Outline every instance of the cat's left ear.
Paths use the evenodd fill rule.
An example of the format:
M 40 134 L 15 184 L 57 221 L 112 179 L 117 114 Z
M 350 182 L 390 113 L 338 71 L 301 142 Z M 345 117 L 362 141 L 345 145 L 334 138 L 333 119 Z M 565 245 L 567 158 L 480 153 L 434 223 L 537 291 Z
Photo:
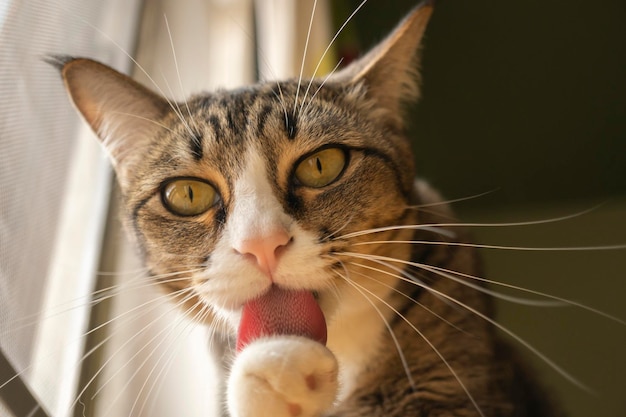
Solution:
M 433 10 L 433 0 L 427 0 L 416 7 L 396 28 L 391 34 L 368 53 L 335 75 L 336 80 L 356 84 L 364 84 L 367 96 L 374 99 L 378 105 L 390 111 L 391 115 L 399 115 L 403 102 L 415 100 L 419 93 L 419 84 L 418 61 L 420 44 L 428 22 Z
M 166 99 L 158 95 L 126 76 L 99 62 L 84 58 L 60 57 L 52 57 L 47 60 L 60 70 L 68 93 L 74 105 L 96 134 L 110 155 L 123 189 L 129 177 L 135 175 L 134 168 L 137 162 L 144 157 L 148 142 L 164 128 L 159 122 L 169 110 L 169 105 Z

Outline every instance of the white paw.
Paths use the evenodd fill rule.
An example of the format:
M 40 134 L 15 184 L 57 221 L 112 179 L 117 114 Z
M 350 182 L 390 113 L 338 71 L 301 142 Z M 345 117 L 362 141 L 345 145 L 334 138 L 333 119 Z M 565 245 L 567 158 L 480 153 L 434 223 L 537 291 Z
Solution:
M 334 355 L 324 346 L 307 338 L 296 336 L 282 336 L 257 340 L 250 344 L 239 354 L 234 363 L 228 383 L 227 397 L 229 410 L 232 417 L 316 417 L 332 407 L 337 394 L 338 385 L 337 381 L 338 365 Z

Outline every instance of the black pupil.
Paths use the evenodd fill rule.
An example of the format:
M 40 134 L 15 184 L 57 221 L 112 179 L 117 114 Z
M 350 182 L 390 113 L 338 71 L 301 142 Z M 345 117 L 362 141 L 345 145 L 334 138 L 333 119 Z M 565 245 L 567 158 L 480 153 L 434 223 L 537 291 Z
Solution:
M 191 186 L 189 186 L 187 187 L 188 191 L 188 195 L 190 202 L 193 202 L 193 196 L 194 198 L 193 190 Z
M 321 158 L 316 158 L 316 165 L 319 172 L 320 174 L 322 171 L 322 165 L 320 159 Z

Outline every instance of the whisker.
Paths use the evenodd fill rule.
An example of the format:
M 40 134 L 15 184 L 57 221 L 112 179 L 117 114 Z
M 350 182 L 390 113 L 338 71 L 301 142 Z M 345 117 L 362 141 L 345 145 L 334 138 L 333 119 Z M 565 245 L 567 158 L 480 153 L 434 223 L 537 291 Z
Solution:
M 166 352 L 170 351 L 169 355 L 164 364 L 154 378 L 152 383 L 146 395 L 137 415 L 144 415 L 143 411 L 147 404 L 149 398 L 151 398 L 153 391 L 160 392 L 163 383 L 165 379 L 161 376 L 168 373 L 175 357 L 176 351 L 175 349 L 171 349 L 175 342 L 176 342 L 182 337 L 184 332 L 191 333 L 190 329 L 193 322 L 202 322 L 210 313 L 207 307 L 202 307 L 193 317 L 189 317 L 187 324 L 183 327 L 179 333 L 164 350 L 151 371 L 146 378 L 146 383 L 149 380 L 156 369 L 157 364 L 161 361 Z M 187 313 L 200 306 L 201 306 L 202 302 L 198 302 L 183 313 L 183 318 L 187 317 Z M 135 405 L 134 403 L 129 415 L 133 415 Z M 142 392 L 146 384 L 138 391 Z M 176 347 L 180 347 L 177 343 Z M 135 403 L 140 398 L 138 397 Z M 180 323 L 176 325 L 178 327 Z
M 306 100 L 306 98 L 310 89 L 314 79 L 323 61 L 327 54 L 339 35 L 345 27 L 352 19 L 365 4 L 368 0 L 363 0 L 350 15 L 341 26 L 337 31 L 322 54 L 312 74 L 307 87 L 303 100 Z
M 390 231 L 403 230 L 425 230 L 451 238 L 455 238 L 457 234 L 449 230 L 441 229 L 443 227 L 460 226 L 463 224 L 457 223 L 432 223 L 430 224 L 404 225 L 387 226 L 363 230 L 349 233 L 341 236 L 338 236 L 337 239 L 349 239 L 366 235 Z
M 81 335 L 76 338 L 65 343 L 68 346 L 98 330 L 99 329 L 112 322 L 118 320 L 122 317 L 140 308 L 143 308 L 147 305 L 156 301 L 172 296 L 172 294 L 165 294 L 134 308 L 130 311 L 121 314 L 105 323 L 94 328 Z M 83 356 L 76 365 L 76 368 L 114 336 L 114 332 L 106 338 L 88 351 Z M 0 390 L 17 378 L 23 375 L 35 366 L 35 363 L 33 362 L 4 382 L 0 383 Z M 138 317 L 133 316 L 131 319 L 135 319 L 143 317 L 146 314 L 152 311 L 152 308 L 146 312 L 144 312 Z M 41 360 L 54 357 L 55 352 L 50 352 L 46 358 L 40 358 Z M 77 397 L 83 396 L 82 395 L 87 388 L 86 386 L 85 388 Z M 75 403 L 70 407 L 72 408 L 77 404 Z M 90 384 L 92 380 L 87 383 Z
M 152 350 L 145 358 L 143 362 L 138 366 L 134 374 L 129 379 L 129 383 L 139 372 L 146 364 L 150 358 L 155 354 L 158 348 L 163 347 L 163 346 L 169 337 L 170 340 L 166 347 L 164 345 L 163 351 L 155 361 L 154 365 L 150 371 L 146 376 L 143 384 L 139 389 L 139 394 L 135 400 L 129 412 L 129 416 L 135 415 L 134 412 L 142 393 L 147 386 L 152 376 L 156 370 L 157 366 L 169 351 L 169 358 L 166 362 L 171 362 L 171 358 L 173 358 L 172 346 L 176 343 L 191 324 L 189 321 L 181 330 L 180 328 L 176 337 L 171 338 L 170 337 L 173 332 L 179 327 L 182 322 L 183 316 L 180 319 L 169 324 L 170 330 L 163 337 L 163 338 Z M 161 374 L 165 367 L 161 367 L 161 371 L 156 376 L 154 381 L 146 394 L 138 415 L 142 415 L 143 408 Z M 203 302 L 199 301 L 186 311 L 190 311 L 201 304 Z M 194 317 L 196 318 L 200 316 L 202 312 L 197 312 Z
M 300 108 L 299 113 L 301 114 L 305 114 L 316 96 L 330 78 L 336 71 L 342 63 L 345 58 L 341 57 L 336 65 L 333 69 L 324 79 L 313 95 L 310 97 L 308 102 L 303 112 L 302 108 L 306 102 L 306 94 L 303 98 Z
M 487 283 L 492 285 L 496 285 L 539 296 L 551 299 L 561 304 L 560 305 L 568 305 L 580 308 L 618 323 L 626 326 L 626 321 L 605 312 L 573 300 L 526 288 L 505 283 L 455 271 L 448 270 L 439 267 L 427 265 L 423 265 L 423 269 L 429 268 L 433 270 L 433 272 L 440 271 L 444 273 L 451 273 L 463 277 Z M 445 275 L 449 278 L 466 285 L 469 284 L 465 281 L 451 276 Z M 560 304 L 554 304 L 556 307 Z
M 117 295 L 123 290 L 132 290 L 151 287 L 166 283 L 182 281 L 187 280 L 187 277 L 175 278 L 169 278 L 182 274 L 194 272 L 202 270 L 202 268 L 194 269 L 153 276 L 144 276 L 140 275 L 126 282 L 99 289 L 86 296 L 81 297 L 59 304 L 52 309 L 42 309 L 35 313 L 17 319 L 13 321 L 11 328 L 0 333 L 4 336 L 8 334 L 17 332 L 41 322 L 61 315 L 69 312 L 80 306 L 87 305 L 92 307 Z M 19 327 L 14 325 L 19 323 Z M 87 297 L 90 297 L 88 302 Z
M 347 281 L 359 287 L 364 291 L 368 293 L 386 306 L 413 329 L 428 345 L 441 360 L 449 370 L 466 394 L 481 417 L 486 417 L 472 395 L 454 369 L 441 353 L 422 332 L 396 309 L 383 299 L 364 287 L 353 281 Z
M 522 305 L 537 307 L 561 307 L 567 304 L 566 303 L 555 301 L 532 300 L 518 297 L 511 296 L 493 291 L 478 285 L 475 285 L 452 276 L 444 275 L 447 277 L 461 284 L 496 298 Z M 410 279 L 414 280 L 418 279 L 401 268 L 394 267 L 391 265 L 387 266 L 391 268 L 402 275 Z M 427 264 L 422 268 L 442 276 L 445 273 L 429 270 Z M 443 268 L 439 268 L 450 273 L 456 273 L 456 271 L 448 270 Z M 361 266 L 365 268 L 371 268 L 371 267 L 364 265 Z M 373 269 L 380 272 L 385 272 L 378 269 L 372 268 Z M 420 284 L 425 285 L 420 279 Z
M 402 276 L 398 276 L 389 272 L 389 275 L 418 286 L 455 304 L 473 313 L 494 326 L 515 340 L 543 361 L 563 377 L 573 384 L 587 392 L 594 393 L 592 389 L 584 384 L 561 367 L 532 345 L 524 340 L 515 333 L 491 318 L 470 306 L 446 294 L 431 287 Z M 389 262 L 402 263 L 400 264 L 410 265 L 421 268 L 419 264 L 412 262 L 381 256 L 370 255 L 354 254 L 393 269 Z
M 119 323 L 120 319 L 125 319 L 122 323 L 145 316 L 147 312 L 143 312 L 140 316 L 132 316 L 136 312 L 143 309 L 150 304 L 157 303 L 167 299 L 175 298 L 184 293 L 193 291 L 189 288 L 184 288 L 173 292 L 160 295 L 149 300 L 141 304 L 135 306 L 131 309 L 127 310 L 89 330 L 85 335 L 85 336 L 113 323 Z M 158 304 L 155 305 L 149 312 L 158 307 Z M 129 290 L 138 288 L 128 288 Z M 129 316 L 126 319 L 125 316 Z
M 188 121 L 182 117 L 183 113 L 177 100 L 173 100 L 172 102 L 176 109 L 175 108 L 176 113 L 181 115 L 181 120 L 183 123 L 187 132 L 189 133 L 192 138 L 192 140 L 196 140 L 196 135 L 190 125 Z M 169 82 L 164 73 L 160 71 L 161 78 L 165 84 L 165 86 L 171 97 L 175 96 L 174 92 Z M 187 102 L 185 99 L 185 105 Z M 189 110 L 188 106 L 186 110 Z M 188 115 L 191 117 L 191 114 Z
M 138 115 L 125 112 L 116 111 L 112 111 L 109 113 L 130 117 L 149 122 L 162 128 L 168 131 L 173 135 L 177 135 L 177 133 L 168 127 L 154 120 L 141 116 Z
M 454 324 L 423 304 L 394 287 L 383 282 L 379 281 L 372 277 L 363 273 L 353 272 L 399 294 L 405 298 L 411 301 L 454 329 L 459 331 L 465 334 L 470 335 L 463 329 Z M 353 262 L 349 264 L 359 267 L 371 270 L 377 272 L 381 273 L 385 273 L 384 270 L 366 265 Z
M 167 374 L 171 368 L 173 362 L 174 356 L 174 352 L 173 351 L 168 360 L 168 362 L 156 378 L 161 380 L 156 388 L 157 395 L 162 389 L 163 383 L 165 382 L 165 378 L 161 378 L 161 374 L 164 370 L 166 374 Z M 205 306 L 196 316 L 191 318 L 191 321 L 197 320 L 199 322 L 205 322 L 206 318 L 210 315 L 210 311 L 208 307 Z M 146 397 L 149 398 L 152 394 L 152 388 Z M 142 413 L 143 407 L 139 414 L 143 415 Z M 187 328 L 188 327 L 192 324 L 188 324 Z
M 451 270 L 444 268 L 421 263 L 404 261 L 402 262 L 419 269 L 423 269 L 446 277 L 459 283 L 493 296 L 520 304 L 541 307 L 557 307 L 567 305 L 585 310 L 597 315 L 613 321 L 619 324 L 626 326 L 626 321 L 603 311 L 573 300 L 531 289 L 484 278 L 473 275 Z M 473 285 L 467 281 L 454 276 L 455 275 L 477 281 L 499 286 L 530 294 L 535 295 L 553 300 L 553 303 L 543 302 L 536 300 L 530 300 L 507 296 L 500 293 L 495 293 L 483 287 Z M 401 262 L 393 258 L 381 257 L 385 260 Z M 354 256 L 360 254 L 352 254 L 348 256 Z
M 435 241 L 414 240 L 410 241 L 371 241 L 354 243 L 353 246 L 377 244 L 413 244 L 436 245 L 450 246 L 467 247 L 482 249 L 511 250 L 513 251 L 548 252 L 553 251 L 564 252 L 587 251 L 596 251 L 619 250 L 626 249 L 626 244 L 591 246 L 585 246 L 575 247 L 571 246 L 555 247 L 536 247 L 516 246 L 498 245 L 478 244 L 462 242 L 447 242 Z
M 166 316 L 171 314 L 171 312 L 187 301 L 193 295 L 191 289 L 187 288 L 176 292 L 176 296 L 187 293 L 191 294 L 184 297 L 178 303 L 173 305 L 169 309 L 153 319 L 151 323 L 141 329 L 135 334 L 128 339 L 112 353 L 108 359 L 101 365 L 99 369 L 85 385 L 81 391 L 76 397 L 80 399 L 87 389 L 113 360 L 116 355 L 118 354 L 132 342 L 161 319 Z M 147 343 L 132 356 L 95 391 L 91 398 L 93 400 L 97 397 L 107 384 L 109 384 L 122 370 L 126 366 L 140 354 L 150 344 L 164 332 L 169 328 L 167 327 L 155 334 Z M 134 373 L 128 380 L 116 398 L 111 401 L 112 405 L 116 402 L 125 389 L 139 371 L 140 367 Z M 76 406 L 74 401 L 72 407 Z M 153 309 L 159 306 L 157 304 Z M 137 317 L 132 318 L 137 319 Z
M 79 19 L 84 23 L 89 26 L 103 36 L 119 49 L 147 78 L 158 91 L 168 104 L 183 124 L 187 129 L 189 133 L 193 136 L 193 132 L 190 130 L 188 125 L 182 114 L 178 112 L 170 99 L 165 95 L 163 91 L 160 87 L 145 69 L 142 65 L 139 64 L 137 60 L 133 57 L 117 42 L 113 38 L 90 22 L 79 16 L 75 16 Z
M 137 305 L 130 310 L 125 311 L 93 328 L 83 335 L 86 336 L 112 323 L 121 324 L 122 325 L 131 321 L 139 319 L 146 316 L 158 307 L 160 302 L 166 299 L 177 297 L 178 295 L 191 290 L 186 288 L 168 294 L 164 294 L 153 298 L 139 305 Z M 97 345 L 101 346 L 115 336 L 115 332 L 113 332 Z M 137 310 L 142 310 L 151 304 L 154 304 L 150 309 L 142 311 L 140 315 L 134 315 Z M 89 351 L 92 353 L 95 349 L 95 348 Z
M 407 206 L 408 209 L 421 209 L 430 207 L 434 207 L 456 203 L 480 198 L 493 193 L 500 190 L 499 187 L 491 190 L 469 196 L 463 197 L 430 203 Z
M 339 237 L 337 238 L 346 239 L 376 233 L 395 230 L 418 230 L 423 229 L 435 232 L 444 235 L 452 233 L 452 236 L 454 236 L 453 232 L 438 229 L 446 227 L 462 227 L 466 228 L 471 227 L 482 227 L 486 228 L 497 227 L 513 227 L 537 225 L 555 223 L 576 218 L 595 211 L 600 205 L 572 214 L 553 218 L 519 222 L 485 223 L 435 223 L 411 225 L 401 225 L 381 227 L 354 232 Z
M 158 364 L 163 358 L 168 350 L 171 350 L 167 356 L 168 356 L 161 368 L 154 378 L 146 394 L 138 411 L 137 415 L 145 415 L 144 410 L 152 398 L 155 391 L 157 395 L 160 392 L 165 381 L 165 376 L 170 372 L 173 361 L 176 356 L 176 349 L 171 349 L 171 343 L 156 361 L 158 362 L 153 367 L 139 391 L 139 394 L 133 404 L 129 412 L 129 416 L 133 416 L 141 394 L 146 387 L 149 380 L 152 376 Z M 149 407 L 147 415 L 151 415 L 150 410 L 154 407 L 154 403 Z
M 294 107 L 292 112 L 295 116 L 296 112 L 296 109 L 298 105 L 298 98 L 302 80 L 305 62 L 306 62 L 307 52 L 310 39 L 311 30 L 314 19 L 317 4 L 317 0 L 314 0 L 312 11 L 310 18 L 307 34 L 301 65 L 299 77 L 294 104 Z
M 324 236 L 319 240 L 324 241 L 326 241 L 332 239 L 337 239 L 333 237 L 333 236 L 340 232 L 348 226 L 351 222 L 354 216 L 352 214 L 349 219 L 340 227 L 335 231 L 329 233 L 325 236 Z
M 396 336 L 388 321 L 373 301 L 362 292 L 358 285 L 348 278 L 349 273 L 343 262 L 342 265 L 347 275 L 345 276 L 336 271 L 335 272 L 338 276 L 342 278 L 360 293 L 369 303 L 375 310 L 382 320 L 394 343 L 410 385 L 414 393 L 416 390 L 415 382 L 412 376 L 412 374 L 404 353 Z
M 169 24 L 166 13 L 164 15 L 164 19 L 169 39 L 171 48 L 172 55 L 175 66 L 178 82 L 181 93 L 184 95 L 186 91 L 183 86 L 182 79 L 176 54 L 174 45 L 173 38 Z M 191 113 L 187 99 L 184 99 L 184 103 L 186 108 L 189 119 L 195 126 L 195 121 Z M 195 135 L 194 138 L 195 141 Z
M 66 301 L 55 306 L 52 310 L 43 308 L 36 312 L 13 320 L 11 328 L 5 330 L 1 333 L 3 337 L 11 333 L 14 333 L 39 323 L 50 318 L 53 318 L 73 310 L 78 307 L 85 305 L 96 305 L 100 300 L 90 299 L 92 301 L 86 302 L 86 299 L 91 296 L 94 298 L 99 294 L 114 290 L 119 285 L 114 285 L 107 288 L 97 290 L 86 296 L 82 296 L 71 300 Z M 135 277 L 131 282 L 139 278 L 141 277 Z

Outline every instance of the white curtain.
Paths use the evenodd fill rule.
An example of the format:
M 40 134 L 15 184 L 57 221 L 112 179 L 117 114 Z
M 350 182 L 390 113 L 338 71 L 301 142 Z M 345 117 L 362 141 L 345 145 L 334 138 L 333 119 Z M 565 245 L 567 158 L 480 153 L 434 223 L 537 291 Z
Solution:
M 91 138 L 79 140 L 86 132 L 68 102 L 57 70 L 43 61 L 48 54 L 63 54 L 92 56 L 122 69 L 128 66 L 124 51 L 132 48 L 138 12 L 138 1 L 118 0 L 95 1 L 73 0 L 3 0 L 0 4 L 0 351 L 49 413 L 57 416 L 66 415 L 69 405 L 75 396 L 89 311 L 89 300 L 97 266 L 110 182 L 110 170 L 96 142 Z M 3 395 L 0 389 L 4 412 L 20 399 Z M 0 386 L 8 382 L 0 379 Z

